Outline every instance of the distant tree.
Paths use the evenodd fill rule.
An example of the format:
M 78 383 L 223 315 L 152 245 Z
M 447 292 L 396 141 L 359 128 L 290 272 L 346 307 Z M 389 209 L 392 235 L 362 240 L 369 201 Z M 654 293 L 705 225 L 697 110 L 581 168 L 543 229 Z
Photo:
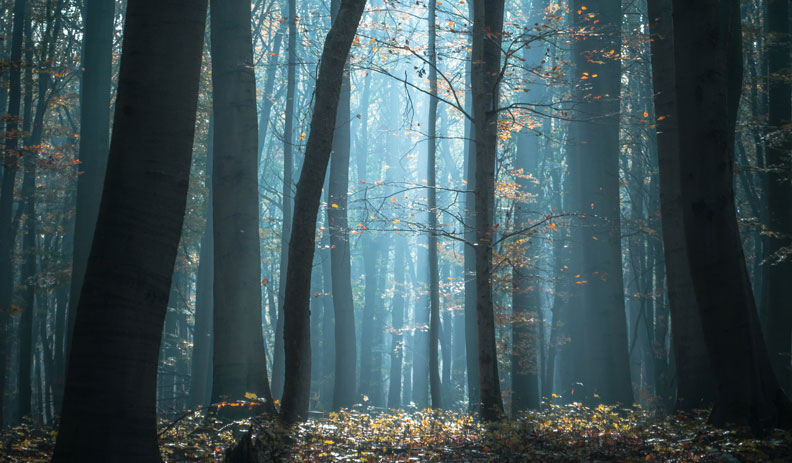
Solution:
M 750 425 L 756 429 L 792 425 L 792 405 L 779 386 L 771 365 L 761 332 L 738 229 L 733 184 L 734 162 L 734 135 L 742 78 L 741 26 L 739 2 L 735 0 L 703 0 L 696 2 L 673 0 L 673 17 L 679 163 L 684 231 L 692 280 L 717 390 L 710 420 L 714 425 L 735 424 Z
M 649 23 L 652 36 L 651 47 L 652 70 L 659 164 L 662 228 L 668 291 L 668 300 L 673 326 L 671 333 L 675 353 L 676 381 L 676 409 L 687 410 L 709 406 L 714 394 L 714 385 L 689 268 L 682 219 L 682 198 L 679 168 L 678 124 L 676 113 L 673 33 L 671 9 L 671 0 L 648 0 Z
M 429 229 L 428 236 L 429 308 L 430 313 L 429 340 L 429 371 L 431 404 L 432 408 L 442 409 L 442 388 L 439 369 L 439 358 L 438 349 L 440 330 L 440 296 L 439 285 L 438 248 L 436 231 L 438 226 L 437 214 L 436 165 L 437 141 L 436 137 L 437 125 L 437 85 L 436 18 L 436 1 L 430 1 L 428 5 L 428 54 L 429 68 L 428 72 L 429 86 L 428 144 L 427 180 L 429 217 L 428 224 Z
M 274 397 L 280 398 L 282 394 L 284 375 L 284 347 L 283 340 L 284 318 L 284 306 L 288 260 L 288 252 L 293 216 L 293 163 L 295 104 L 297 60 L 297 32 L 296 23 L 297 19 L 296 6 L 297 0 L 288 0 L 288 53 L 285 118 L 283 138 L 283 151 L 284 155 L 283 174 L 281 189 L 283 219 L 281 226 L 280 264 L 279 277 L 278 307 L 273 358 L 273 383 Z
M 132 0 L 128 2 L 110 154 L 100 209 L 77 312 L 69 360 L 63 409 L 53 462 L 160 462 L 156 427 L 156 381 L 158 354 L 173 270 L 183 222 L 191 160 L 202 49 L 206 17 L 206 2 L 185 3 L 176 1 Z
M 534 263 L 539 251 L 538 246 L 533 245 L 533 237 L 522 235 L 517 248 L 519 253 L 512 267 L 512 346 L 511 365 L 512 387 L 512 413 L 539 407 L 539 378 L 538 349 L 539 319 L 541 296 Z M 514 168 L 518 171 L 516 181 L 522 193 L 526 194 L 527 199 L 514 202 L 514 226 L 519 231 L 531 225 L 531 209 L 540 198 L 539 180 L 540 136 L 531 132 L 530 122 L 526 122 L 516 136 L 516 149 L 514 155 Z M 524 71 L 523 84 L 533 100 L 540 104 L 546 103 L 546 82 L 534 75 L 535 69 L 542 67 L 547 51 L 543 43 L 528 43 L 523 49 Z M 542 23 L 547 2 L 534 0 L 531 4 L 526 26 L 534 35 L 539 29 L 538 25 Z
M 223 1 L 211 0 L 211 33 L 214 124 L 212 189 L 214 240 L 214 348 L 212 402 L 245 399 L 247 392 L 264 399 L 266 411 L 275 412 L 267 372 L 267 362 L 261 326 L 261 291 L 258 206 L 256 94 L 252 47 L 250 2 L 246 0 Z
M 78 177 L 72 269 L 68 314 L 67 345 L 73 330 L 78 302 L 101 200 L 102 190 L 107 163 L 110 139 L 110 110 L 115 2 L 111 0 L 85 0 L 85 25 L 80 94 L 80 128 L 79 157 L 81 173 Z M 59 376 L 65 372 L 57 371 Z
M 493 293 L 491 280 L 493 275 L 492 263 L 494 234 L 494 201 L 495 167 L 498 129 L 499 85 L 501 66 L 501 49 L 504 8 L 504 0 L 474 1 L 471 85 L 472 89 L 476 160 L 475 158 L 475 220 L 476 278 L 479 387 L 482 418 L 487 421 L 497 420 L 504 414 L 499 380 L 496 345 Z
M 332 145 L 344 66 L 365 5 L 365 0 L 342 0 L 338 13 L 324 43 L 317 80 L 315 103 L 305 154 L 305 159 L 296 192 L 294 219 L 289 246 L 289 258 L 284 305 L 284 340 L 286 359 L 286 370 L 281 410 L 281 418 L 287 422 L 293 422 L 307 414 L 310 388 L 310 339 L 309 322 L 310 280 L 315 245 L 316 223 L 322 188 Z
M 350 154 L 350 97 L 351 87 L 348 63 L 342 77 L 330 165 L 327 215 L 330 246 L 332 296 L 335 320 L 335 366 L 333 396 L 333 409 L 350 407 L 359 400 L 357 393 L 357 353 L 353 294 L 351 280 L 351 262 L 348 220 L 348 197 Z M 341 1 L 333 0 L 331 4 L 331 15 L 334 20 L 337 16 Z

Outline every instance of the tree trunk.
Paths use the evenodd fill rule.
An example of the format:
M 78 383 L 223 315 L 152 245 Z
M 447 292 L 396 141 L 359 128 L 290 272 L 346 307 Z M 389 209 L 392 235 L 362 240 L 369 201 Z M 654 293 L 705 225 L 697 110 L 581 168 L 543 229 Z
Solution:
M 333 409 L 348 408 L 358 401 L 357 390 L 357 349 L 355 331 L 355 319 L 351 276 L 350 249 L 347 204 L 350 156 L 350 136 L 348 119 L 350 115 L 350 83 L 348 66 L 345 65 L 342 78 L 336 120 L 343 122 L 335 126 L 332 158 L 330 162 L 329 187 L 329 197 L 327 207 L 328 226 L 330 237 L 331 274 L 332 292 L 335 321 L 335 372 L 333 394 Z M 333 17 L 337 17 L 340 2 L 333 1 Z
M 760 328 L 739 234 L 733 187 L 734 152 L 734 135 L 742 78 L 741 36 L 739 4 L 736 0 L 703 0 L 695 3 L 673 0 L 673 17 L 677 113 L 683 224 L 691 275 L 717 390 L 710 421 L 717 426 L 729 423 L 750 425 L 756 429 L 790 425 L 790 402 L 779 386 L 772 369 Z
M 478 345 L 476 279 L 476 249 L 474 245 L 476 240 L 475 219 L 476 151 L 475 132 L 472 121 L 466 118 L 464 129 L 464 157 L 466 186 L 467 194 L 465 194 L 464 236 L 465 244 L 463 252 L 464 260 L 464 299 L 466 372 L 467 376 L 468 400 L 468 407 L 470 412 L 477 412 L 480 406 L 478 356 Z M 466 80 L 465 111 L 471 115 L 473 110 L 472 97 L 472 67 L 470 58 L 465 60 Z M 471 20 L 474 14 L 474 2 L 468 1 L 468 13 Z
M 128 2 L 113 133 L 106 178 L 93 244 L 80 297 L 70 355 L 63 411 L 53 461 L 57 463 L 77 461 L 161 462 L 158 447 L 155 408 L 157 360 L 168 295 L 183 222 L 189 176 L 207 2 L 192 2 L 189 7 L 180 2 L 132 0 Z
M 792 357 L 792 307 L 790 303 L 791 292 L 789 283 L 792 279 L 792 260 L 787 256 L 780 257 L 775 255 L 792 244 L 792 184 L 790 180 L 790 152 L 792 145 L 784 125 L 789 123 L 792 118 L 792 88 L 788 80 L 790 65 L 789 0 L 768 0 L 768 16 L 769 40 L 768 47 L 769 83 L 769 113 L 768 126 L 775 131 L 767 148 L 767 159 L 768 171 L 767 188 L 768 227 L 771 231 L 779 233 L 779 238 L 768 237 L 766 285 L 765 307 L 767 324 L 765 330 L 771 363 L 780 384 L 788 394 L 792 392 L 792 371 L 790 364 Z
M 678 124 L 675 95 L 674 54 L 671 0 L 648 0 L 648 7 L 652 37 L 651 46 L 653 79 L 659 166 L 661 220 L 662 224 L 664 258 L 666 269 L 669 307 L 672 320 L 672 339 L 675 361 L 677 393 L 675 408 L 679 410 L 690 410 L 708 406 L 712 400 L 715 388 L 706 348 L 688 261 L 688 253 L 684 236 L 682 210 L 682 198 L 679 168 Z
M 282 193 L 282 216 L 278 304 L 278 316 L 276 327 L 273 360 L 273 388 L 275 398 L 280 398 L 283 391 L 285 365 L 284 338 L 284 305 L 288 264 L 288 251 L 293 219 L 293 173 L 293 144 L 294 140 L 293 129 L 295 113 L 296 74 L 297 58 L 296 0 L 288 0 L 289 16 L 288 59 L 286 108 L 284 130 L 284 155 Z
M 573 14 L 574 29 L 580 33 L 573 46 L 573 66 L 578 100 L 576 118 L 583 119 L 572 125 L 570 136 L 574 145 L 571 155 L 576 158 L 569 164 L 578 170 L 578 213 L 586 214 L 576 231 L 577 240 L 583 246 L 582 265 L 577 283 L 583 287 L 582 314 L 584 327 L 584 364 L 583 371 L 584 399 L 596 402 L 633 404 L 633 395 L 630 377 L 624 298 L 620 226 L 619 169 L 619 121 L 621 24 L 622 16 L 619 1 L 593 5 L 583 0 L 575 0 L 572 10 L 576 11 L 587 5 L 589 14 Z
M 93 237 L 101 199 L 110 141 L 110 112 L 112 59 L 115 7 L 115 0 L 85 0 L 85 20 L 84 45 L 80 91 L 80 113 L 79 168 L 82 172 L 78 177 L 74 229 L 75 238 L 73 244 L 72 267 L 68 313 L 67 356 L 82 284 Z M 64 375 L 64 371 L 59 371 L 57 375 Z
M 316 223 L 322 188 L 332 145 L 344 66 L 365 5 L 365 0 L 342 0 L 338 14 L 325 40 L 318 74 L 314 110 L 306 148 L 304 164 L 297 187 L 295 201 L 294 222 L 291 233 L 284 305 L 284 343 L 286 358 L 286 370 L 281 411 L 282 420 L 292 422 L 307 415 L 310 381 L 310 343 L 309 320 L 310 278 L 315 247 Z M 336 319 L 337 325 L 343 321 Z
M 391 409 L 401 408 L 402 378 L 401 373 L 404 353 L 403 332 L 404 328 L 405 302 L 404 298 L 405 286 L 404 270 L 406 249 L 397 242 L 394 251 L 394 288 L 392 304 L 392 322 L 391 331 L 392 342 L 390 356 L 391 360 L 390 371 L 390 380 L 387 407 Z
M 439 279 L 437 237 L 438 222 L 437 217 L 436 162 L 437 143 L 436 136 L 437 114 L 437 90 L 436 27 L 436 1 L 430 1 L 428 5 L 428 54 L 429 68 L 428 72 L 429 84 L 428 149 L 427 174 L 428 204 L 428 261 L 429 283 L 429 345 L 428 349 L 429 361 L 429 371 L 431 406 L 436 409 L 442 409 L 442 388 L 439 369 L 439 360 L 438 349 L 440 330 L 440 314 Z
M 501 67 L 501 49 L 504 6 L 504 0 L 488 0 L 474 2 L 473 35 L 471 73 L 476 152 L 475 219 L 476 238 L 475 242 L 476 256 L 476 297 L 480 407 L 482 418 L 486 421 L 494 421 L 504 415 L 498 374 L 492 282 L 492 260 L 495 231 L 494 216 L 494 199 L 495 167 L 497 146 L 499 95 L 499 78 Z
M 11 325 L 13 282 L 13 268 L 11 260 L 11 253 L 14 244 L 12 226 L 14 186 L 17 173 L 20 154 L 18 150 L 20 134 L 19 125 L 21 101 L 21 68 L 24 23 L 27 19 L 25 0 L 14 0 L 14 19 L 11 43 L 11 62 L 17 64 L 10 67 L 10 83 L 8 113 L 3 156 L 3 175 L 0 193 L 0 328 L 2 336 L 0 340 L 0 397 L 0 425 L 4 424 L 4 411 L 2 398 L 5 394 L 7 364 L 9 359 L 8 333 Z
M 247 393 L 252 393 L 265 401 L 264 411 L 274 412 L 267 372 L 267 362 L 261 327 L 261 292 L 258 203 L 257 158 L 257 124 L 250 13 L 250 3 L 243 0 L 225 2 L 211 0 L 211 38 L 214 123 L 212 189 L 214 240 L 214 344 L 212 402 L 245 399 Z
M 213 198 L 211 186 L 212 173 L 213 141 L 213 119 L 210 119 L 210 125 L 207 146 L 207 167 L 206 172 L 208 180 L 207 188 L 209 192 L 207 202 L 206 223 L 201 241 L 196 286 L 195 315 L 189 399 L 188 403 L 190 408 L 209 405 L 211 398 L 213 367 L 213 336 L 214 264 L 214 251 Z

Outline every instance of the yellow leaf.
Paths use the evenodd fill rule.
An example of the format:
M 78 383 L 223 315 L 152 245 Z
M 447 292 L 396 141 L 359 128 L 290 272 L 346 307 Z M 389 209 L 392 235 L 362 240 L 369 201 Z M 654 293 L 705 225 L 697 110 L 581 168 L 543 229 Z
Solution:
M 305 131 L 304 133 L 303 131 L 300 136 L 300 139 L 301 141 L 305 139 L 306 135 Z
M 253 400 L 257 398 L 257 396 L 255 393 L 247 392 L 244 395 L 246 399 Z
M 333 203 L 332 205 L 331 203 L 331 207 L 335 209 L 338 209 L 339 208 L 338 204 Z

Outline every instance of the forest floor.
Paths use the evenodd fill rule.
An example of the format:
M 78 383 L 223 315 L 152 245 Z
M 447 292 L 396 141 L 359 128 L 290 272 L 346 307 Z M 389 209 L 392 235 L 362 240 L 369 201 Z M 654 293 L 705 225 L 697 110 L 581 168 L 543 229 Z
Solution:
M 206 419 L 202 411 L 184 413 L 173 420 L 162 420 L 160 431 L 160 448 L 165 462 L 222 462 L 226 451 L 243 433 L 251 431 L 257 446 L 261 447 L 267 461 L 324 462 L 518 462 L 526 461 L 553 462 L 647 462 L 792 462 L 792 432 L 776 430 L 758 439 L 741 430 L 716 429 L 706 424 L 706 411 L 658 417 L 641 408 L 624 409 L 602 406 L 590 408 L 572 404 L 549 406 L 541 411 L 528 413 L 515 420 L 484 426 L 468 414 L 433 411 L 380 411 L 358 408 L 337 413 L 320 414 L 304 423 L 291 428 L 284 427 L 271 420 L 258 418 L 222 422 L 215 419 Z M 33 463 L 49 461 L 57 431 L 27 423 L 5 432 L 0 440 L 0 461 Z M 225 404 L 241 408 L 246 404 Z

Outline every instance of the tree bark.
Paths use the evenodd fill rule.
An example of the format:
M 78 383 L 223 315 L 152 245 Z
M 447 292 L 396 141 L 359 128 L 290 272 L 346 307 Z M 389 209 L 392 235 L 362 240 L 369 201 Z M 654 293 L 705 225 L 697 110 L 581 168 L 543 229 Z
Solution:
M 437 115 L 437 99 L 436 16 L 436 1 L 430 1 L 428 5 L 428 55 L 429 67 L 428 74 L 429 84 L 428 149 L 427 174 L 428 204 L 428 260 L 429 282 L 429 346 L 428 350 L 429 360 L 429 371 L 431 406 L 436 409 L 442 409 L 442 388 L 439 369 L 439 358 L 438 349 L 440 330 L 440 314 L 439 279 L 437 237 L 438 222 L 437 217 L 436 162 L 437 142 L 436 137 Z
M 261 291 L 258 206 L 257 155 L 257 123 L 250 13 L 250 3 L 243 0 L 227 1 L 211 0 L 211 37 L 214 125 L 212 189 L 214 240 L 214 345 L 212 403 L 245 399 L 248 392 L 264 400 L 264 411 L 275 412 L 267 372 L 267 362 L 261 326 Z
M 4 408 L 2 398 L 5 394 L 6 374 L 9 357 L 8 333 L 11 323 L 13 283 L 13 268 L 11 260 L 11 253 L 14 244 L 12 226 L 14 186 L 19 165 L 20 154 L 18 150 L 20 134 L 19 126 L 22 90 L 21 81 L 23 33 L 25 21 L 29 20 L 26 14 L 26 0 L 15 0 L 13 28 L 11 40 L 11 53 L 10 80 L 9 101 L 3 155 L 3 174 L 0 195 L 0 328 L 3 336 L 0 340 L 0 396 L 0 425 L 4 424 Z
M 733 184 L 735 126 L 742 79 L 741 34 L 739 4 L 736 0 L 704 0 L 697 2 L 673 0 L 673 10 L 676 91 L 683 225 L 692 280 L 717 391 L 709 421 L 715 425 L 734 424 L 750 425 L 757 430 L 790 424 L 790 402 L 780 388 L 773 372 L 760 329 L 738 229 Z
M 310 344 L 309 319 L 310 279 L 315 243 L 316 223 L 322 188 L 332 145 L 344 66 L 365 5 L 365 0 L 342 0 L 338 14 L 326 38 L 319 67 L 314 110 L 305 155 L 304 167 L 301 171 L 296 193 L 294 219 L 289 246 L 289 258 L 284 305 L 284 342 L 286 358 L 286 370 L 280 418 L 287 422 L 293 422 L 306 416 L 308 405 L 310 382 Z
M 350 161 L 350 130 L 348 121 L 350 114 L 350 91 L 349 68 L 345 66 L 342 78 L 332 146 L 333 150 L 330 162 L 329 191 L 327 210 L 330 238 L 331 272 L 332 294 L 335 319 L 335 337 L 336 341 L 335 358 L 335 370 L 333 400 L 333 409 L 348 408 L 357 402 L 357 352 L 353 295 L 351 283 L 351 262 L 347 206 L 348 202 L 349 169 Z M 333 4 L 333 18 L 337 17 L 340 2 L 336 0 Z
M 72 268 L 68 312 L 67 352 L 74 326 L 78 302 L 92 241 L 100 204 L 110 142 L 110 115 L 112 59 L 115 7 L 114 0 L 85 0 L 85 23 L 82 79 L 80 87 L 80 111 L 79 168 L 82 173 L 78 176 L 74 229 L 75 236 L 73 245 Z M 58 376 L 66 372 L 59 371 Z
M 688 264 L 688 253 L 684 236 L 682 210 L 682 197 L 679 173 L 679 158 L 678 125 L 675 95 L 674 54 L 671 0 L 648 0 L 648 10 L 650 19 L 652 69 L 658 150 L 660 190 L 660 205 L 669 305 L 672 321 L 672 339 L 675 358 L 677 393 L 675 408 L 681 410 L 689 410 L 708 406 L 714 395 L 714 386 L 695 295 Z
M 474 3 L 473 35 L 471 73 L 476 154 L 475 170 L 476 184 L 475 188 L 476 262 L 476 297 L 480 409 L 482 418 L 486 421 L 494 421 L 504 415 L 498 374 L 492 282 L 492 260 L 495 231 L 494 216 L 494 187 L 498 129 L 497 125 L 499 102 L 499 82 L 501 67 L 501 49 L 504 7 L 504 0 L 481 0 Z
M 155 405 L 157 361 L 168 296 L 183 221 L 189 177 L 207 2 L 192 2 L 188 7 L 182 2 L 142 0 L 128 1 L 116 108 L 108 166 L 96 230 L 78 306 L 67 376 L 64 405 L 53 462 L 161 462 L 158 448 Z
M 792 279 L 792 260 L 787 256 L 780 257 L 776 255 L 792 245 L 792 184 L 790 180 L 790 152 L 792 144 L 784 126 L 792 120 L 792 88 L 788 80 L 790 65 L 789 0 L 768 0 L 768 13 L 767 17 L 769 33 L 768 53 L 769 83 L 768 87 L 769 113 L 768 125 L 775 133 L 769 137 L 771 141 L 767 149 L 767 164 L 768 168 L 767 189 L 768 229 L 781 235 L 777 238 L 768 237 L 766 255 L 770 259 L 766 264 L 766 292 L 765 309 L 767 345 L 772 366 L 781 386 L 788 394 L 792 392 L 792 370 L 790 363 L 792 356 L 792 309 L 790 305 L 791 292 L 789 283 Z
M 619 166 L 619 106 L 621 70 L 620 60 L 622 12 L 620 2 L 589 3 L 583 0 L 576 0 L 571 7 L 576 12 L 586 6 L 589 14 L 573 14 L 573 28 L 580 33 L 573 45 L 573 76 L 578 100 L 576 117 L 582 119 L 572 124 L 570 136 L 574 145 L 570 153 L 575 159 L 568 164 L 577 169 L 578 195 L 578 212 L 585 215 L 575 233 L 578 241 L 582 246 L 582 265 L 577 282 L 583 288 L 582 311 L 584 353 L 583 384 L 585 389 L 584 400 L 595 402 L 633 404 L 633 394 L 630 377 L 624 297 L 620 227 Z

